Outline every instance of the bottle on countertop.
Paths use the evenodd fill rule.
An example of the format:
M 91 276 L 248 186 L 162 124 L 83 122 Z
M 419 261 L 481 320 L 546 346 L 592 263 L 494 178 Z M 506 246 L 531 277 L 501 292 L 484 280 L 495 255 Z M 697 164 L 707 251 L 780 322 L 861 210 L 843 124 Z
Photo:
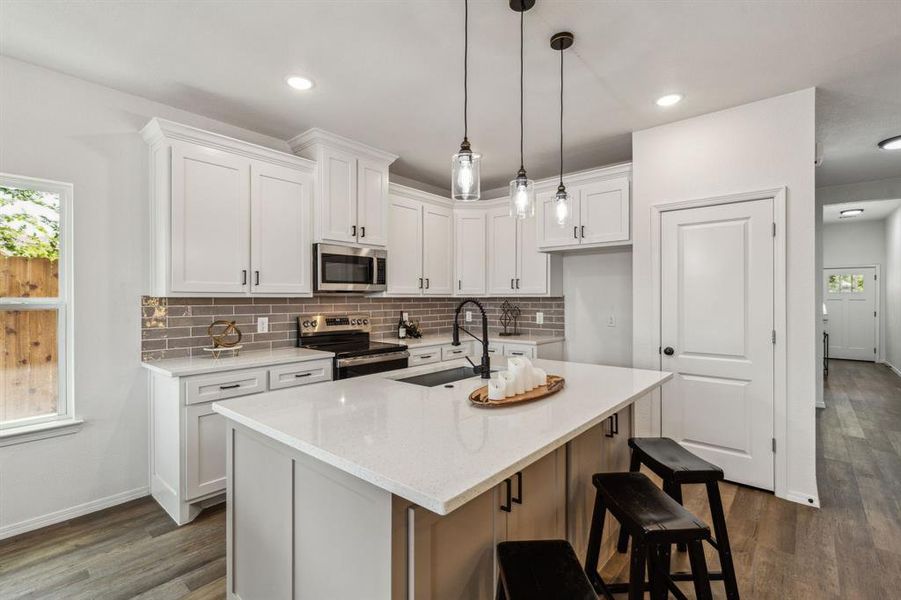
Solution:
M 406 324 L 404 318 L 403 311 L 401 313 L 397 328 L 398 339 L 406 339 Z

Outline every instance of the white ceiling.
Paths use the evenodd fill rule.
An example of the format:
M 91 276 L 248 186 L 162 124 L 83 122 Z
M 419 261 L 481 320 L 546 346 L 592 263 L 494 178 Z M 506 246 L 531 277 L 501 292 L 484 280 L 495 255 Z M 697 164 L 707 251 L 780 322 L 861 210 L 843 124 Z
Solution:
M 884 219 L 891 214 L 901 206 L 901 199 L 893 199 L 889 200 L 880 200 L 851 202 L 835 204 L 828 204 L 823 207 L 823 222 L 827 224 L 841 223 L 843 224 L 863 221 L 880 220 Z M 848 217 L 842 218 L 840 215 L 841 211 L 848 209 L 864 209 L 863 213 L 853 217 Z
M 447 188 L 451 156 L 462 138 L 462 0 L 322 1 L 84 2 L 0 0 L 0 53 L 284 139 L 315 125 L 401 155 L 393 173 Z M 818 86 L 818 133 L 826 160 L 817 173 L 819 186 L 901 175 L 901 153 L 879 152 L 874 143 L 901 131 L 901 1 L 864 2 L 604 2 L 540 0 L 526 16 L 526 167 L 533 178 L 553 175 L 557 167 L 558 56 L 547 45 L 551 33 L 572 30 L 577 42 L 567 54 L 566 169 L 575 170 L 631 158 L 630 132 L 812 86 Z M 503 0 L 472 0 L 470 10 L 470 140 L 483 156 L 483 189 L 504 185 L 518 168 L 518 17 Z M 283 78 L 292 72 L 312 77 L 317 84 L 312 92 L 298 93 L 286 87 Z M 654 105 L 656 97 L 675 90 L 686 95 L 682 103 L 666 110 Z

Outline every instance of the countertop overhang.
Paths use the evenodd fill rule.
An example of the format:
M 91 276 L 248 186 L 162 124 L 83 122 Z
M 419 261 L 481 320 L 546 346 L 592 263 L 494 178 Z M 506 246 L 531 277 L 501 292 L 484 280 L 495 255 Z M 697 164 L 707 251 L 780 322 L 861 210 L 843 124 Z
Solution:
M 397 378 L 451 368 L 467 362 L 456 361 L 253 395 L 214 403 L 213 410 L 239 424 L 436 513 L 447 514 L 586 431 L 672 377 L 665 372 L 538 359 L 535 365 L 566 379 L 566 387 L 553 396 L 531 403 L 492 409 L 472 407 L 468 394 L 485 383 L 479 377 L 456 382 L 452 388 L 438 387 L 431 388 L 393 381 Z

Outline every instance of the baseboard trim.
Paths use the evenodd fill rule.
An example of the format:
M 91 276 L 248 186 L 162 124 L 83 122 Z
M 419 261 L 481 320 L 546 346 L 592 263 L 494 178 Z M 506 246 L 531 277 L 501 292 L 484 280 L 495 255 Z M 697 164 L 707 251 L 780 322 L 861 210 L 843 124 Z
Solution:
M 882 363 L 889 367 L 897 376 L 901 377 L 901 370 L 900 370 L 888 361 L 882 361 Z
M 116 494 L 64 509 L 8 525 L 0 527 L 0 540 L 4 539 L 65 521 L 139 498 L 149 495 L 149 488 L 145 486 Z

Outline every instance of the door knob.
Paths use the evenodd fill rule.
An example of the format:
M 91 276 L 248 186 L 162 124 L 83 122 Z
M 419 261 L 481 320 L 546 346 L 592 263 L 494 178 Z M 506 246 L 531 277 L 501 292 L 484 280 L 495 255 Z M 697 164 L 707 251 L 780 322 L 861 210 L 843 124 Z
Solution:
M 664 347 L 663 353 L 668 356 L 672 356 L 674 353 L 674 349 L 671 347 L 666 347 L 665 349 Z

